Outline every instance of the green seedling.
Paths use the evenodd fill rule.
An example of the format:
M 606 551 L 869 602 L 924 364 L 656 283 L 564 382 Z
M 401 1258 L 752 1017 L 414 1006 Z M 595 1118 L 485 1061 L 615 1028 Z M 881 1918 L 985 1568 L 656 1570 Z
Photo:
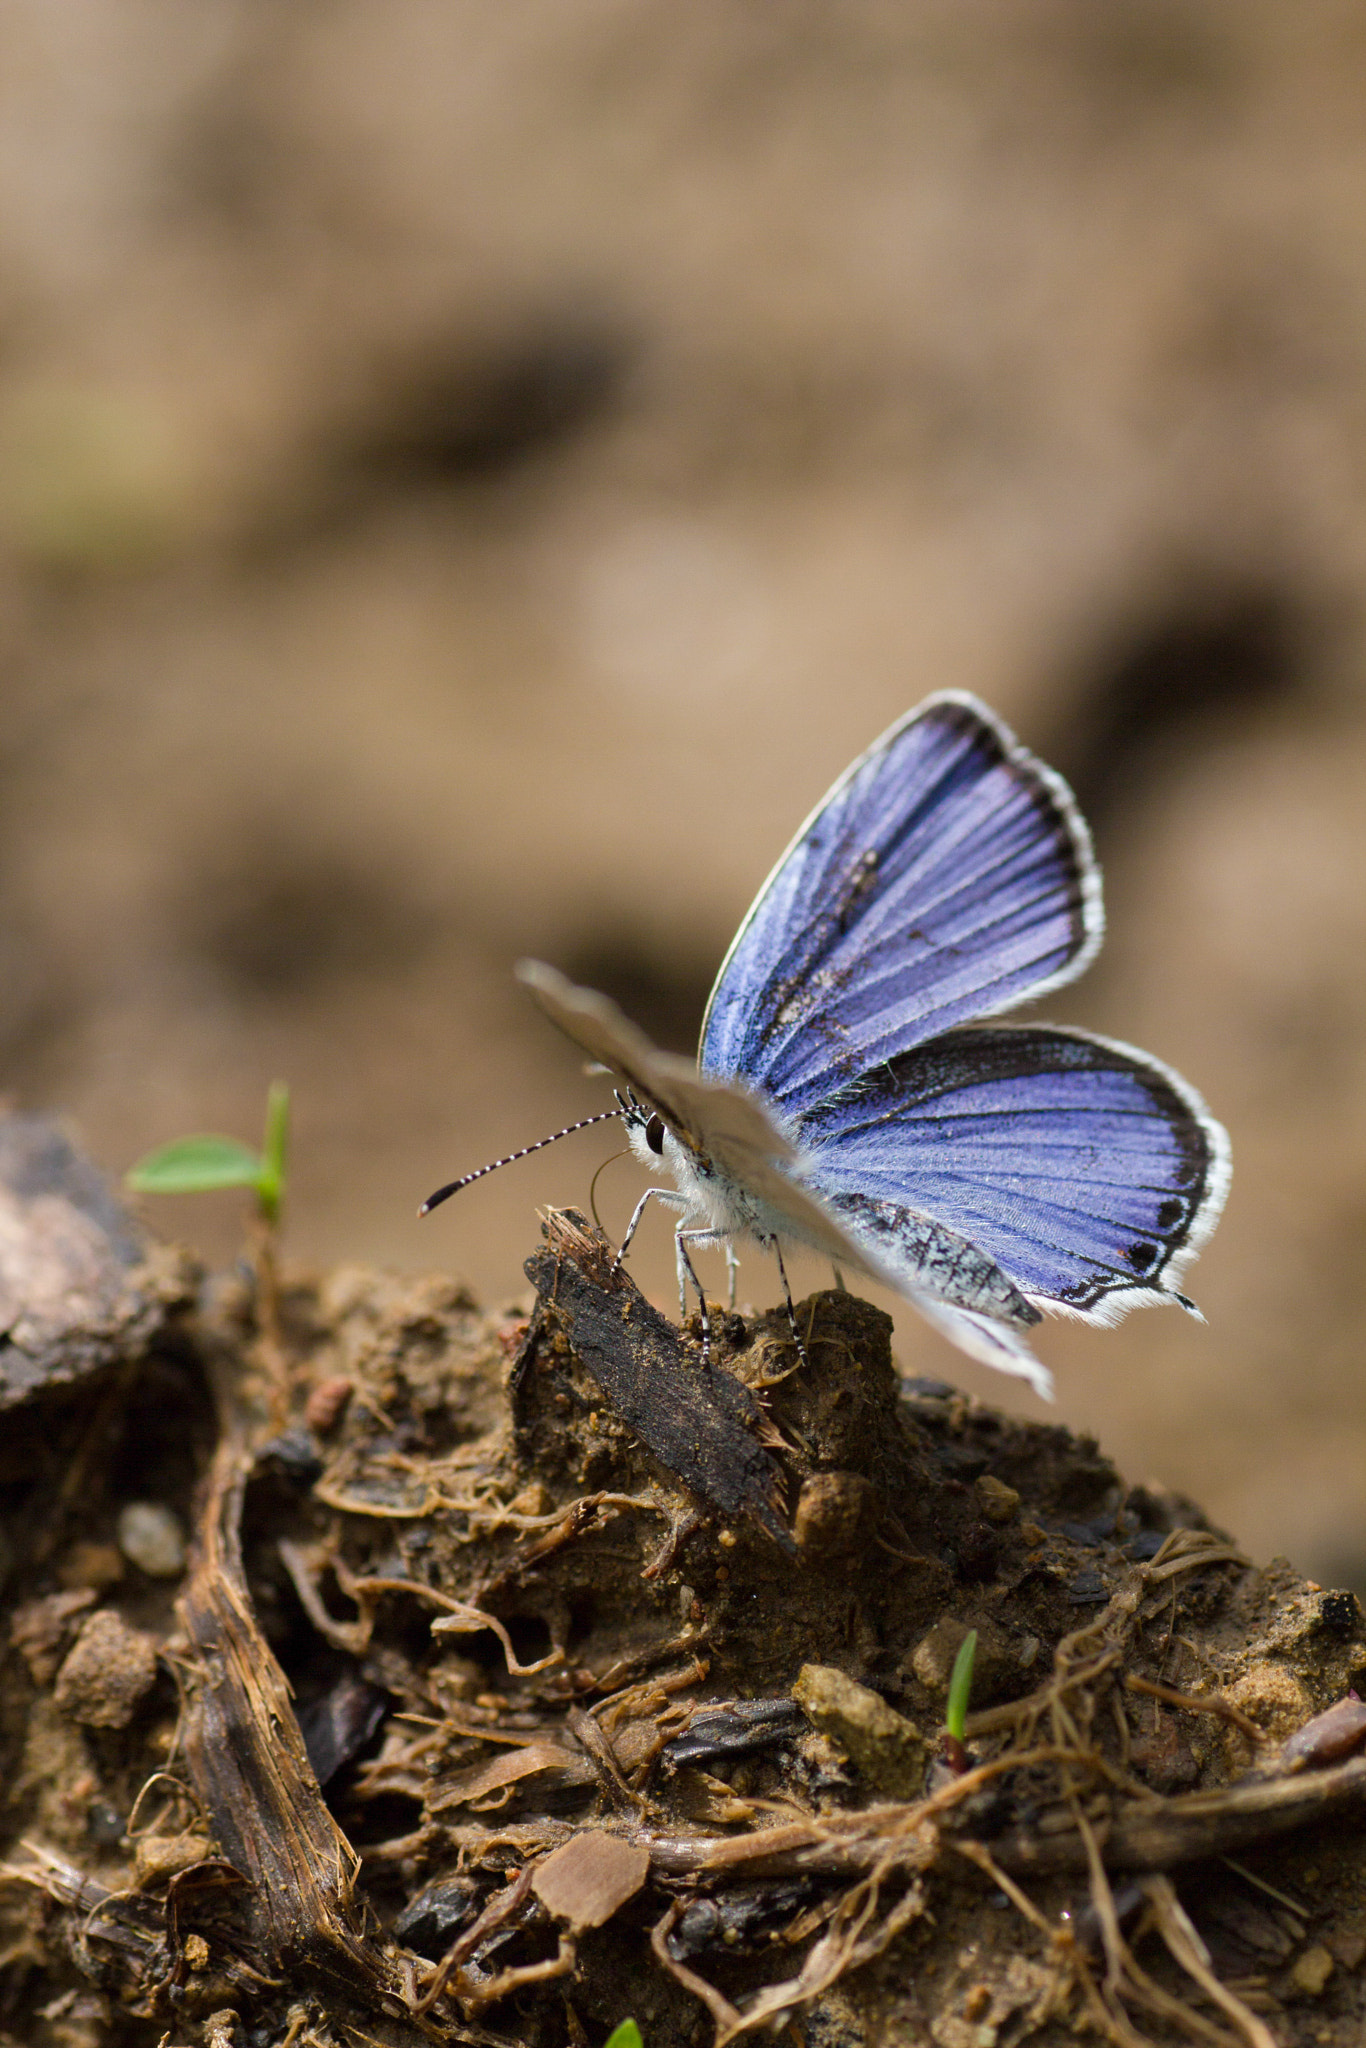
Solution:
M 969 1768 L 969 1761 L 965 1745 L 966 1720 L 970 1701 L 973 1670 L 978 1637 L 976 1630 L 970 1630 L 958 1649 L 951 1676 L 946 1707 L 943 1743 L 945 1758 L 951 1769 L 960 1774 Z
M 639 2026 L 632 2018 L 623 2021 L 615 2028 L 603 2048 L 644 2048 Z
M 260 1220 L 269 1230 L 277 1229 L 285 1192 L 290 1092 L 284 1083 L 276 1082 L 269 1088 L 263 1144 L 258 1151 L 233 1138 L 215 1134 L 199 1134 L 177 1139 L 145 1156 L 126 1174 L 126 1185 L 136 1193 L 191 1194 L 241 1187 L 253 1191 Z
M 280 1429 L 288 1412 L 287 1369 L 280 1325 L 276 1241 L 285 1194 L 289 1120 L 289 1091 L 286 1083 L 274 1082 L 268 1091 L 263 1141 L 259 1152 L 233 1138 L 217 1134 L 197 1134 L 175 1140 L 142 1158 L 125 1176 L 125 1184 L 134 1192 L 173 1195 L 195 1194 L 234 1188 L 248 1189 L 254 1197 L 253 1262 L 255 1267 L 257 1318 L 271 1388 L 271 1413 Z

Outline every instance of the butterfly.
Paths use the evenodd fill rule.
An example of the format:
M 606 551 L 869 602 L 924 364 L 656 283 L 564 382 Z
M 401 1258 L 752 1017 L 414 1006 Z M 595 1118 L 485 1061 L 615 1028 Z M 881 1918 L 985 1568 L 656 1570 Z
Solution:
M 608 999 L 539 962 L 521 962 L 517 975 L 556 1024 L 620 1083 L 616 1104 L 636 1156 L 673 1186 L 651 1185 L 635 1207 L 620 1258 L 652 1196 L 673 1210 L 681 1297 L 690 1278 L 701 1300 L 704 1349 L 709 1339 L 706 1298 L 690 1258 L 699 1246 L 722 1246 L 734 1275 L 734 1242 L 749 1237 L 775 1254 L 791 1316 L 783 1245 L 808 1247 L 895 1290 L 964 1352 L 1051 1393 L 1051 1379 L 1027 1340 L 1046 1312 L 1112 1325 L 1134 1306 L 1172 1302 L 1200 1314 L 1175 1282 L 1214 1228 L 1230 1182 L 1229 1140 L 1195 1091 L 1169 1067 L 1127 1045 L 1080 1030 L 993 1020 L 1075 979 L 1095 957 L 1104 931 L 1101 884 L 1089 833 L 1068 786 L 970 694 L 942 691 L 906 714 L 849 767 L 803 825 L 758 894 L 726 954 L 708 1004 L 696 1063 L 660 1050 Z

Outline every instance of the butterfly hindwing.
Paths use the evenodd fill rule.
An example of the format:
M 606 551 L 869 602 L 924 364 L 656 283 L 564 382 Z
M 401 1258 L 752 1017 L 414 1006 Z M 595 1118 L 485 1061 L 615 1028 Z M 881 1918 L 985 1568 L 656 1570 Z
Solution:
M 1168 1069 L 1132 1049 L 1088 1034 L 1026 1025 L 958 1030 L 880 1066 L 810 1110 L 800 1123 L 804 1176 L 856 1235 L 857 1205 L 909 1205 L 998 1265 L 1028 1301 L 1042 1308 L 1110 1323 L 1135 1304 L 1176 1298 L 1176 1278 L 1218 1220 L 1229 1177 L 1227 1137 L 1192 1090 Z
M 758 896 L 720 971 L 703 1028 L 700 1063 L 704 1072 L 744 1079 L 793 1115 L 874 1065 L 974 1017 L 996 1013 L 1076 976 L 1094 955 L 1103 929 L 1099 880 L 1085 826 L 1063 781 L 1031 756 L 985 708 L 966 695 L 947 693 L 926 700 L 854 763 L 803 827 Z

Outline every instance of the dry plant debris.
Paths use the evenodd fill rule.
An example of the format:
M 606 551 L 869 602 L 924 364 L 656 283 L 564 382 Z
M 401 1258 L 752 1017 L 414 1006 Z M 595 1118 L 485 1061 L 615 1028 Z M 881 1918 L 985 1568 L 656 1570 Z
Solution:
M 884 1315 L 841 1292 L 799 1306 L 810 1368 L 799 1369 L 783 1315 L 718 1318 L 714 1364 L 644 1302 L 581 1216 L 550 1216 L 530 1313 L 484 1314 L 458 1284 L 349 1271 L 283 1285 L 278 1306 L 291 1419 L 277 1428 L 280 1354 L 261 1344 L 247 1283 L 161 1267 L 160 1315 L 86 1381 L 40 1393 L 13 1412 L 3 1472 L 15 1550 L 0 1712 L 6 1767 L 0 2040 L 43 2048 L 310 2048 L 310 2044 L 593 2044 L 632 2014 L 648 2045 L 722 2043 L 765 2031 L 810 2048 L 1003 2048 L 1077 2040 L 1292 2048 L 1366 2037 L 1366 1849 L 1355 1823 L 1366 1788 L 1366 1631 L 1356 1599 L 1250 1563 L 1186 1501 L 1122 1483 L 1092 1442 L 1002 1416 L 937 1383 L 897 1379 Z M 194 1530 L 189 1567 L 178 1585 L 119 1559 L 117 1519 L 130 1499 L 159 1501 Z M 946 1675 L 968 1627 L 980 1643 L 966 1770 L 942 1760 Z

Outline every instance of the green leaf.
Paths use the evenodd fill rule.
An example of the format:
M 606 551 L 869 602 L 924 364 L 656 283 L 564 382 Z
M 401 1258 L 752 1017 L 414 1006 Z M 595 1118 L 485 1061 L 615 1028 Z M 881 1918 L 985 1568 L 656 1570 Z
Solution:
M 626 2019 L 615 2028 L 605 2044 L 605 2048 L 643 2048 L 643 2042 L 639 2027 L 633 2019 Z
M 126 1186 L 139 1193 L 182 1194 L 238 1187 L 259 1188 L 265 1164 L 259 1154 L 237 1140 L 216 1134 L 199 1134 L 178 1139 L 145 1156 L 125 1175 Z
M 964 1639 L 957 1653 L 950 1682 L 945 1720 L 946 1731 L 959 1743 L 963 1742 L 970 1696 L 977 1638 L 977 1632 L 971 1629 Z
M 287 1084 L 276 1081 L 269 1087 L 260 1175 L 256 1184 L 261 1211 L 268 1225 L 277 1223 L 285 1192 L 290 1098 Z

